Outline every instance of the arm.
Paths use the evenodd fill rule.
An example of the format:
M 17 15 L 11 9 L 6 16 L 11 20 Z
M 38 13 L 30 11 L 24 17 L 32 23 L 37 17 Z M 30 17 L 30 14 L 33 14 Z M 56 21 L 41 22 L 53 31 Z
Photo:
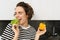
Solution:
M 11 40 L 13 37 L 13 32 L 11 28 L 11 25 L 9 23 L 6 28 L 1 37 L 3 37 L 0 39 L 5 40 L 9 40 L 10 39 Z
M 13 30 L 15 34 L 12 40 L 18 40 L 19 32 L 19 26 L 15 24 L 12 26 L 12 30 Z
M 18 35 L 15 34 L 12 40 L 18 40 Z

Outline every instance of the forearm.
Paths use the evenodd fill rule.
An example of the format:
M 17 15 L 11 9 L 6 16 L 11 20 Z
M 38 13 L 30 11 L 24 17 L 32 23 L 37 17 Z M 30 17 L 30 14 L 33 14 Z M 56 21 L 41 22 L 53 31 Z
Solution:
M 39 37 L 41 36 L 35 36 L 35 40 L 39 40 Z
M 18 40 L 18 35 L 16 33 L 12 40 Z

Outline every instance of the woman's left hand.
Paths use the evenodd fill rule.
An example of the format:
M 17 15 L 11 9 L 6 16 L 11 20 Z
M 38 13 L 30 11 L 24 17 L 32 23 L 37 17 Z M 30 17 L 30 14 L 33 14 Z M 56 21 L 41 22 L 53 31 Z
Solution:
M 35 36 L 35 40 L 38 40 L 40 36 L 45 34 L 46 32 L 46 27 L 43 31 L 39 30 L 39 27 L 38 29 Z
M 38 29 L 36 33 L 37 36 L 40 36 L 46 33 L 46 27 L 44 30 L 40 31 L 38 27 Z

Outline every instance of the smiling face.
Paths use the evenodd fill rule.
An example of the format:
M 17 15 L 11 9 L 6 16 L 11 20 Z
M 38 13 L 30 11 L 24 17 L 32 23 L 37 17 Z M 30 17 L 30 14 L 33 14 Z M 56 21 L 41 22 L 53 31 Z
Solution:
M 26 15 L 26 13 L 22 6 L 17 6 L 15 10 L 15 14 L 14 14 L 16 18 L 20 20 L 20 24 L 22 25 L 27 22 L 28 22 L 28 15 Z

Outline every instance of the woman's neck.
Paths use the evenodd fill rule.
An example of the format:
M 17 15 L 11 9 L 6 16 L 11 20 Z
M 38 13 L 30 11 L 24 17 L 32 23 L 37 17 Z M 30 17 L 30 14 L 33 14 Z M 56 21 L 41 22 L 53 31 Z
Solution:
M 21 26 L 26 27 L 28 27 L 28 21 L 24 22 L 26 23 L 21 24 Z
M 27 22 L 22 25 L 22 26 L 27 27 L 28 27 L 28 22 Z

